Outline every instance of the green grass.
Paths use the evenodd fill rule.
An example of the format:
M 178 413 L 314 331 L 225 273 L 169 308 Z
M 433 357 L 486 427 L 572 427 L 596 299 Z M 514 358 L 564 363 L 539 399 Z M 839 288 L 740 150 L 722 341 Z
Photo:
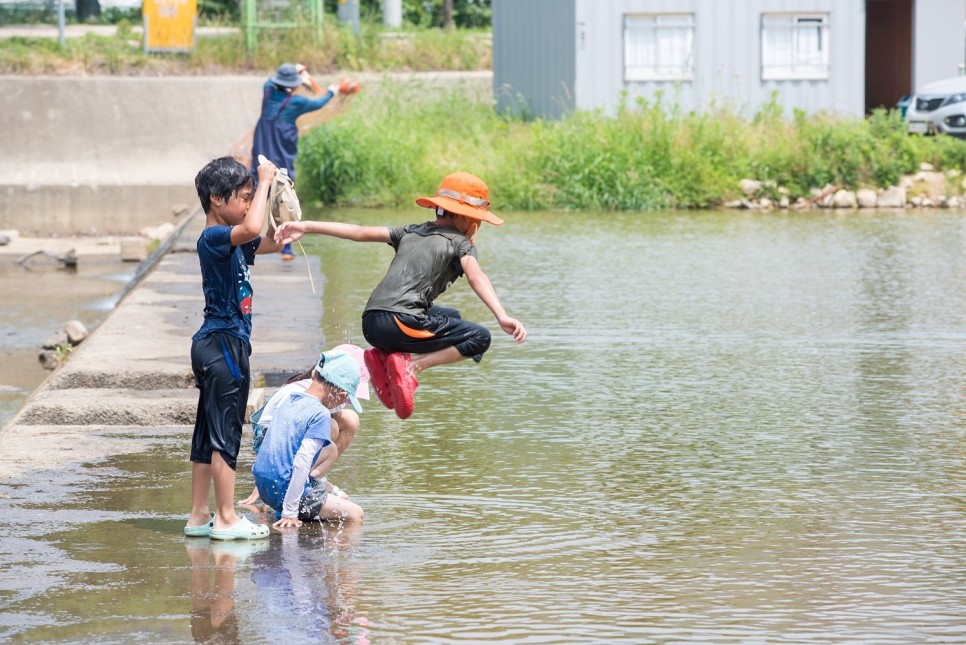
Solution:
M 811 196 L 810 189 L 832 184 L 840 188 L 883 187 L 896 184 L 902 175 L 915 172 L 924 161 L 942 170 L 961 169 L 966 161 L 966 143 L 947 137 L 908 136 L 899 113 L 879 110 L 867 119 L 797 114 L 785 119 L 779 106 L 772 103 L 750 118 L 720 107 L 703 113 L 682 112 L 662 99 L 625 104 L 614 117 L 594 112 L 577 112 L 559 121 L 525 121 L 499 115 L 489 106 L 458 90 L 439 95 L 417 87 L 388 87 L 376 97 L 363 93 L 349 111 L 305 135 L 300 145 L 299 190 L 304 199 L 318 199 L 324 203 L 365 206 L 398 206 L 435 189 L 443 175 L 459 170 L 475 173 L 490 184 L 495 209 L 650 210 L 665 208 L 708 208 L 738 197 L 738 181 L 744 177 L 766 181 L 768 196 L 778 199 L 780 187 L 786 189 L 792 199 Z
M 326 16 L 321 43 L 317 40 L 313 31 L 304 29 L 264 30 L 259 32 L 257 48 L 251 54 L 247 51 L 243 34 L 239 31 L 222 35 L 197 37 L 195 49 L 189 54 L 143 54 L 140 33 L 133 32 L 129 23 L 121 21 L 116 36 L 88 35 L 82 38 L 69 38 L 62 47 L 56 39 L 20 37 L 0 40 L 0 73 L 7 74 L 187 74 L 240 73 L 272 70 L 282 61 L 299 61 L 316 74 L 344 72 L 399 70 L 403 71 L 478 70 L 491 68 L 491 44 L 488 31 L 459 29 L 450 31 L 426 28 L 413 28 L 390 35 L 377 25 L 363 23 L 358 36 L 330 16 Z

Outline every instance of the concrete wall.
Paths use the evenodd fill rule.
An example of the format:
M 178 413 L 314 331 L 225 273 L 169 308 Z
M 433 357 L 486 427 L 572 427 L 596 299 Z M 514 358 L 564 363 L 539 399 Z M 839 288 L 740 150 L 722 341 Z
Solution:
M 233 145 L 251 132 L 259 116 L 264 76 L 243 76 L 142 78 L 138 77 L 9 77 L 0 77 L 0 229 L 17 229 L 24 233 L 125 233 L 171 221 L 174 211 L 193 210 L 198 205 L 193 183 L 195 174 L 209 159 L 227 154 Z M 377 98 L 382 81 L 391 77 L 395 83 L 410 83 L 421 89 L 444 90 L 462 89 L 484 100 L 492 100 L 492 73 L 475 72 L 361 76 L 364 91 L 357 101 Z M 317 78 L 324 87 L 335 79 Z
M 963 63 L 966 52 L 964 25 L 966 18 L 966 4 L 961 0 L 917 0 L 914 5 L 913 28 L 913 88 L 916 92 L 924 85 L 935 81 L 953 77 L 959 74 L 959 65 Z
M 113 77 L 0 77 L 0 221 L 0 227 L 28 231 L 83 232 L 94 229 L 103 232 L 129 231 L 170 220 L 173 208 L 197 205 L 192 181 L 199 168 L 210 158 L 222 155 L 254 126 L 259 110 L 261 77 L 208 77 L 151 78 Z

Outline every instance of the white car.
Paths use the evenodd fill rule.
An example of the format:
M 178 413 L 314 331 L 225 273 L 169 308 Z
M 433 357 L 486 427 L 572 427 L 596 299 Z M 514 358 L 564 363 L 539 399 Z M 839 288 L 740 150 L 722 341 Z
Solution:
M 911 99 L 906 112 L 907 132 L 917 134 L 932 134 L 941 133 L 966 138 L 966 75 L 925 84 Z

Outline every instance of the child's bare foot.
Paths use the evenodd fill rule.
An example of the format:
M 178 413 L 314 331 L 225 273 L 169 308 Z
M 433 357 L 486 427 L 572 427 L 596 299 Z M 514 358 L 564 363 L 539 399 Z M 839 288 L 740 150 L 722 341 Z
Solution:
M 247 506 L 250 505 L 254 505 L 259 499 L 259 495 L 257 487 L 255 487 L 249 496 L 243 499 L 238 501 L 238 504 Z

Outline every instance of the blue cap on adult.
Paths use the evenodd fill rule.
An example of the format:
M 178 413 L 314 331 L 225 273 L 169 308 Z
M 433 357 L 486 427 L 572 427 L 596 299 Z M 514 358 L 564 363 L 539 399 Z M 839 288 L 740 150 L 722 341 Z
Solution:
M 275 74 L 269 79 L 274 83 L 282 87 L 295 88 L 303 83 L 296 65 L 289 63 L 283 63 L 278 68 Z

